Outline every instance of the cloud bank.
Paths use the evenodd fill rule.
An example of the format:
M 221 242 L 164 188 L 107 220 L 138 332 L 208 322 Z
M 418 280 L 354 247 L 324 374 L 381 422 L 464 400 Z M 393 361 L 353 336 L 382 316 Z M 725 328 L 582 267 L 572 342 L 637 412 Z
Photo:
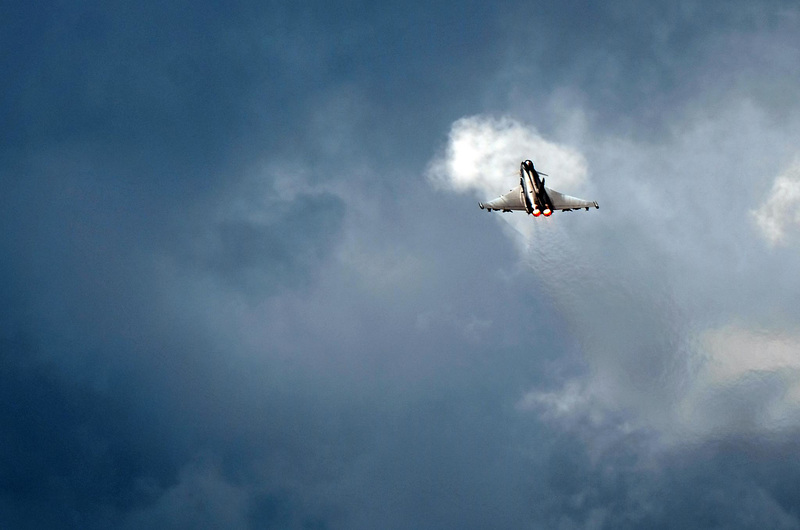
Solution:
M 704 256 L 685 251 L 670 255 L 678 237 L 683 249 L 702 248 L 707 236 L 678 231 L 663 232 L 664 209 L 642 208 L 647 202 L 670 204 L 673 187 L 641 182 L 627 176 L 624 165 L 606 191 L 623 195 L 626 210 L 639 210 L 638 223 L 645 231 L 609 220 L 607 209 L 594 216 L 567 217 L 559 214 L 543 222 L 524 215 L 498 216 L 514 228 L 503 232 L 514 241 L 520 258 L 541 281 L 549 307 L 565 319 L 572 335 L 578 339 L 587 371 L 566 381 L 562 389 L 532 390 L 519 400 L 520 410 L 537 410 L 551 418 L 590 418 L 593 423 L 624 421 L 626 428 L 654 433 L 661 442 L 686 443 L 731 434 L 766 434 L 798 428 L 797 403 L 792 398 L 797 379 L 794 359 L 800 352 L 797 340 L 777 338 L 794 330 L 763 332 L 734 324 L 704 328 L 691 305 L 683 305 L 684 294 L 714 296 L 714 288 L 695 283 L 702 278 L 681 277 L 679 270 L 692 270 L 695 276 L 703 266 Z M 550 161 L 552 180 L 559 189 L 584 189 L 587 181 L 587 158 L 573 147 L 545 140 L 534 128 L 511 119 L 475 116 L 458 119 L 451 127 L 447 148 L 429 165 L 428 178 L 437 186 L 456 192 L 470 191 L 486 199 L 505 193 L 502 168 L 515 168 L 521 156 Z M 778 177 L 766 206 L 751 214 L 768 237 L 783 227 L 794 208 L 789 176 Z M 617 159 L 623 149 L 628 161 L 656 159 L 646 145 L 607 139 L 599 149 L 588 144 L 593 156 L 601 165 Z M 746 315 L 726 308 L 719 317 L 735 322 Z M 636 248 L 625 248 L 603 231 L 609 231 Z M 713 200 L 716 190 L 711 186 L 700 192 Z M 640 261 L 644 251 L 660 262 Z M 731 278 L 735 273 L 724 267 L 720 273 Z M 712 124 L 703 136 L 716 134 Z M 742 211 L 739 223 L 747 219 Z

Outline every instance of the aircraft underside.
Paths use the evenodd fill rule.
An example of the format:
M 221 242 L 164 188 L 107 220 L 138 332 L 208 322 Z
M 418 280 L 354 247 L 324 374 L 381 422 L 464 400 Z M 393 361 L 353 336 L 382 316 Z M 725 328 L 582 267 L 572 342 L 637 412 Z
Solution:
M 540 176 L 545 174 L 537 172 L 529 159 L 520 164 L 520 185 L 494 200 L 486 203 L 479 203 L 480 208 L 489 211 L 511 212 L 515 210 L 521 210 L 536 217 L 543 215 L 548 218 L 555 210 L 567 211 L 578 210 L 582 208 L 588 211 L 589 207 L 599 208 L 597 201 L 589 201 L 566 195 L 546 187 L 543 180 Z

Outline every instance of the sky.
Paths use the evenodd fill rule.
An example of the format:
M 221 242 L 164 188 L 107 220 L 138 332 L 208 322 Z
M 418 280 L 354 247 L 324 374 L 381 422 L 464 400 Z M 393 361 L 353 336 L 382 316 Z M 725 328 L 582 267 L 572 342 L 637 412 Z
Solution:
M 13 528 L 437 529 L 442 528 L 800 528 L 800 146 L 800 7 L 789 1 L 429 2 L 60 2 L 12 2 L 0 5 L 0 444 L 0 527 Z M 523 159 L 532 159 L 555 190 L 599 202 L 600 210 L 555 213 L 551 218 L 484 212 L 477 205 L 515 187 Z

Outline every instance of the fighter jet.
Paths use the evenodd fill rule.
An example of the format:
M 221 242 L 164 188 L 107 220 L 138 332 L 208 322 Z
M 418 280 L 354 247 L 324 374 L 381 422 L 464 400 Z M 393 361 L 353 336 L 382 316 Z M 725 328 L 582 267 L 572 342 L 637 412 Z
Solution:
M 597 201 L 589 201 L 566 195 L 545 186 L 545 179 L 539 176 L 548 174 L 537 172 L 531 160 L 525 160 L 520 165 L 520 185 L 503 195 L 487 203 L 478 203 L 481 209 L 509 212 L 513 210 L 523 210 L 535 217 L 542 215 L 548 217 L 556 210 L 569 211 L 584 208 L 588 211 L 589 207 L 599 208 Z

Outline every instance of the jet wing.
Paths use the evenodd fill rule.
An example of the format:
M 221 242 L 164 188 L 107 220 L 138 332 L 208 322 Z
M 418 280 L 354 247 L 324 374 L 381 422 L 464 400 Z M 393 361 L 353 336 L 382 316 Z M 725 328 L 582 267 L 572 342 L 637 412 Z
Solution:
M 554 210 L 568 210 L 593 207 L 598 209 L 599 207 L 596 201 L 589 201 L 570 196 L 545 187 L 546 192 L 550 199 Z
M 481 209 L 510 211 L 513 210 L 526 210 L 525 203 L 523 197 L 523 190 L 521 185 L 516 187 L 507 193 L 487 203 L 480 203 Z

